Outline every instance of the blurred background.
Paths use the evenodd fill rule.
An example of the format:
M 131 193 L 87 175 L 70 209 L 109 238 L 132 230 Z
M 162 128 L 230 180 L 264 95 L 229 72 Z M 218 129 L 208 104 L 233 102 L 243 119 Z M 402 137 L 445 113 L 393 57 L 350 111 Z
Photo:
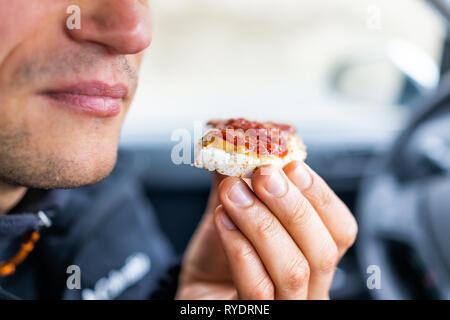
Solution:
M 350 136 L 354 140 L 354 129 L 363 141 L 367 138 L 375 139 L 388 138 L 391 132 L 401 128 L 408 114 L 406 104 L 412 100 L 414 93 L 404 91 L 405 80 L 412 80 L 414 89 L 427 89 L 435 87 L 439 79 L 438 67 L 441 57 L 445 28 L 443 22 L 424 0 L 340 0 L 298 0 L 221 0 L 212 2 L 207 0 L 152 0 L 154 17 L 154 37 L 141 74 L 141 86 L 123 134 L 126 141 L 147 143 L 151 140 L 165 143 L 174 128 L 191 128 L 196 120 L 204 121 L 217 117 L 244 117 L 295 122 L 304 138 L 339 143 Z
M 155 208 L 162 226 L 178 253 L 182 254 L 203 212 L 209 188 L 209 174 L 186 165 L 176 166 L 170 161 L 171 149 L 178 142 L 170 140 L 173 130 L 181 128 L 193 131 L 195 122 L 205 122 L 212 118 L 246 117 L 252 120 L 270 120 L 290 123 L 296 127 L 308 146 L 308 163 L 323 176 L 360 219 L 359 203 L 362 183 L 378 172 L 373 164 L 381 163 L 396 139 L 425 104 L 423 99 L 434 95 L 447 68 L 445 56 L 448 44 L 447 1 L 405 0 L 276 0 L 152 0 L 154 19 L 153 43 L 145 58 L 139 90 L 122 133 L 121 155 L 132 155 L 133 167 L 143 177 L 147 193 Z M 361 251 L 353 248 L 340 264 L 333 287 L 332 297 L 345 299 L 360 298 L 430 298 L 440 297 L 433 285 L 426 267 L 416 260 L 394 261 L 395 266 L 403 264 L 397 273 L 406 283 L 414 282 L 414 286 L 372 293 L 366 285 L 368 260 L 359 256 Z M 399 256 L 396 252 L 409 252 L 401 246 L 395 246 L 394 258 Z

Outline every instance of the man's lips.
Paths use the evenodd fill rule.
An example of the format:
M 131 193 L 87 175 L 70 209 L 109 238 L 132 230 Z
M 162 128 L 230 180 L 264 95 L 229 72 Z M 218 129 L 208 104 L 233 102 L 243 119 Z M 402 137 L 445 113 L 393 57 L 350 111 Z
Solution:
M 53 90 L 43 91 L 43 95 L 67 107 L 91 114 L 91 115 L 99 117 L 112 117 L 118 115 L 121 110 L 121 105 L 122 99 L 128 95 L 128 87 L 122 84 L 119 84 L 111 86 L 100 82 L 92 82 L 88 83 L 81 83 Z

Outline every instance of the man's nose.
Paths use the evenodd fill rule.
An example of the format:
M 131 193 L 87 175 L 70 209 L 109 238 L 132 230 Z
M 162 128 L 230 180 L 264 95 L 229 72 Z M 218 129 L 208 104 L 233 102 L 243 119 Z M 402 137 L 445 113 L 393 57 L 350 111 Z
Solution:
M 97 43 L 107 47 L 110 51 L 120 54 L 135 54 L 141 52 L 150 45 L 152 39 L 150 10 L 144 1 L 136 0 L 105 0 L 103 1 L 95 0 L 80 1 L 81 24 L 80 29 L 67 30 L 71 37 L 77 41 L 85 41 Z

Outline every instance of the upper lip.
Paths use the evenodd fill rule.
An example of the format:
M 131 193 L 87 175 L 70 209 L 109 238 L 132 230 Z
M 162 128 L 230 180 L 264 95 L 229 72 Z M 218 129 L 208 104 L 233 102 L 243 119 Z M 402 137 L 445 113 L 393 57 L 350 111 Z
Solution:
M 128 86 L 122 83 L 111 85 L 98 81 L 92 82 L 85 82 L 77 83 L 66 86 L 53 90 L 49 90 L 44 93 L 49 94 L 69 94 L 91 96 L 100 97 L 104 97 L 116 99 L 120 99 L 125 98 L 128 94 Z

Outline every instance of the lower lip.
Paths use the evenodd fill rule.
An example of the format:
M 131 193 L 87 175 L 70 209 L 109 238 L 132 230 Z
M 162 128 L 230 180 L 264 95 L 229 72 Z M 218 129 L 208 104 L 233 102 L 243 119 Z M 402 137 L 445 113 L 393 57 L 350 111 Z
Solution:
M 66 93 L 46 93 L 45 96 L 69 108 L 83 112 L 98 117 L 113 117 L 119 114 L 121 110 L 121 98 L 116 98 L 100 96 L 91 96 L 78 94 Z

